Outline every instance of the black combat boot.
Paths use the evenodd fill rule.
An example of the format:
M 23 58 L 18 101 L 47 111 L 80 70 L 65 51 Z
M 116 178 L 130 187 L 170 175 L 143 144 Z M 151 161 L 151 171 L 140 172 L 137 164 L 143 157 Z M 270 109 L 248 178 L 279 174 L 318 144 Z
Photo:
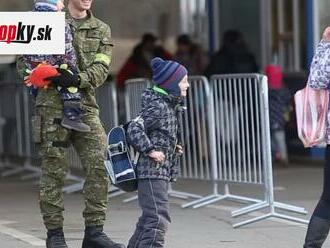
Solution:
M 329 220 L 318 218 L 320 217 L 313 216 L 310 221 L 307 232 L 305 240 L 305 243 L 303 248 L 321 248 L 328 235 L 330 227 L 330 222 Z
M 126 248 L 126 246 L 125 245 L 116 243 L 109 238 L 103 231 L 103 226 L 89 226 L 85 228 L 85 234 L 82 246 L 82 248 Z
M 80 102 L 76 101 L 64 101 L 64 115 L 61 124 L 65 128 L 74 130 L 80 132 L 89 132 L 91 131 L 90 126 L 82 122 L 81 117 L 82 113 L 81 106 Z
M 62 228 L 59 229 L 49 230 L 47 233 L 46 247 L 49 248 L 68 248 L 68 247 L 65 240 L 63 230 Z

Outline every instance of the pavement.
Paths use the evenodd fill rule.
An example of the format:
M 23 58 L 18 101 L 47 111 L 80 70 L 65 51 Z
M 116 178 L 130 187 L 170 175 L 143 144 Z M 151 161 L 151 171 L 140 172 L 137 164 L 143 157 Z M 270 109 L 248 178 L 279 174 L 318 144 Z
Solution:
M 235 229 L 231 225 L 239 221 L 260 216 L 267 212 L 267 208 L 260 212 L 253 212 L 237 219 L 231 217 L 231 211 L 248 205 L 247 204 L 225 201 L 221 201 L 200 209 L 182 209 L 181 205 L 192 200 L 179 199 L 171 196 L 171 205 L 172 221 L 166 239 L 166 248 L 298 248 L 302 248 L 304 238 L 306 231 L 306 225 L 298 224 L 284 220 L 272 218 L 239 228 Z M 0 248 L 22 248 L 45 247 L 45 232 L 39 212 L 38 201 L 38 187 L 31 181 L 22 181 L 19 176 L 0 178 Z M 277 168 L 274 173 L 275 193 L 276 200 L 282 202 L 307 208 L 309 215 L 298 215 L 293 213 L 277 211 L 296 217 L 308 220 L 313 209 L 321 193 L 322 177 L 322 165 L 311 163 L 307 165 L 292 165 L 288 168 Z M 105 231 L 113 239 L 127 244 L 128 239 L 133 232 L 135 224 L 140 213 L 137 202 L 123 203 L 123 200 L 135 194 L 124 194 L 110 199 L 108 214 L 108 219 L 105 225 Z M 65 234 L 69 247 L 76 248 L 81 247 L 84 226 L 82 217 L 83 199 L 80 193 L 65 195 Z M 173 187 L 177 190 L 203 195 L 209 195 L 212 191 L 212 183 L 195 180 L 181 180 Z M 261 187 L 250 185 L 231 185 L 231 194 L 262 198 L 263 192 Z M 330 243 L 328 240 L 323 247 L 330 247 Z M 222 191 L 223 185 L 220 185 L 218 190 Z

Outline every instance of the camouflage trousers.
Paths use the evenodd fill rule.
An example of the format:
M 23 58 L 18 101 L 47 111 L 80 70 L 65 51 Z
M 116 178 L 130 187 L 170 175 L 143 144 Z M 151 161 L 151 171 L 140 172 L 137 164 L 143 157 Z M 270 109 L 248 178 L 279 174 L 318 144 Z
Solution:
M 63 216 L 64 206 L 62 189 L 69 166 L 67 158 L 68 145 L 73 145 L 79 156 L 86 175 L 83 191 L 85 206 L 83 213 L 85 220 L 85 225 L 103 225 L 106 216 L 107 204 L 108 181 L 104 165 L 106 144 L 106 138 L 104 129 L 100 121 L 98 111 L 87 111 L 81 120 L 92 128 L 90 133 L 81 133 L 69 130 L 61 126 L 60 124 L 63 113 L 61 110 L 39 106 L 36 110 L 36 115 L 33 120 L 33 133 L 35 142 L 39 144 L 39 153 L 41 157 L 42 165 L 42 174 L 40 184 L 40 192 L 39 201 L 41 211 L 46 228 L 50 230 L 63 227 Z

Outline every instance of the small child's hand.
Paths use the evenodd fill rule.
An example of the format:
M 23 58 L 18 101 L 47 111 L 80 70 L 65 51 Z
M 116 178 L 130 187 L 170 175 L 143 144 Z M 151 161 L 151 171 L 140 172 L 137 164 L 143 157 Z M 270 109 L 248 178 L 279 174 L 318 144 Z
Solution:
M 323 33 L 323 38 L 326 42 L 330 42 L 330 26 L 326 28 Z
M 161 162 L 165 160 L 165 156 L 163 152 L 157 151 L 151 151 L 148 155 L 149 157 L 153 159 L 157 162 Z
M 183 154 L 183 147 L 180 145 L 176 145 L 176 153 L 181 154 Z

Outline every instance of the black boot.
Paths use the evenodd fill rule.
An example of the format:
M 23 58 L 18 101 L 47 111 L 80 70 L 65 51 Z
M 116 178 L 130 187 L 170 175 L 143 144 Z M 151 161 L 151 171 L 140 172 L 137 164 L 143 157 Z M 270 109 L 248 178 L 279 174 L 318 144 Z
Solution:
M 47 232 L 47 236 L 46 245 L 47 248 L 68 248 L 67 244 L 66 244 L 64 236 L 63 229 L 60 228 L 60 229 L 51 230 Z
M 116 243 L 109 238 L 103 231 L 103 226 L 88 226 L 90 227 L 86 227 L 85 232 L 84 240 L 83 241 L 82 248 L 126 248 L 126 246 L 125 245 Z
M 328 235 L 330 227 L 330 221 L 325 219 L 320 218 L 315 216 L 312 216 L 312 217 L 309 224 L 305 240 L 304 248 L 321 248 Z
M 81 117 L 82 114 L 81 105 L 79 101 L 64 101 L 64 115 L 61 124 L 65 128 L 74 130 L 80 132 L 89 132 L 91 131 L 90 126 L 82 122 Z

